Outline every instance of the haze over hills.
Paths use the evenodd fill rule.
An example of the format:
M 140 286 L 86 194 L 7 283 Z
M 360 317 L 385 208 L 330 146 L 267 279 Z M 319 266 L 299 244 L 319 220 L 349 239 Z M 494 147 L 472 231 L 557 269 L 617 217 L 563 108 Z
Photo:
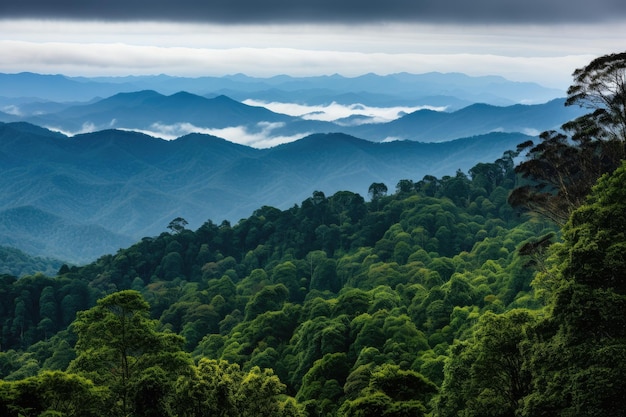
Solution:
M 437 142 L 493 132 L 522 132 L 535 135 L 544 130 L 557 129 L 565 122 L 582 114 L 582 108 L 564 106 L 564 99 L 556 99 L 543 104 L 527 105 L 497 106 L 486 104 L 474 104 L 452 112 L 423 109 L 402 115 L 400 108 L 395 108 L 395 120 L 374 123 L 377 117 L 371 115 L 372 109 L 353 107 L 354 115 L 333 121 L 315 120 L 327 118 L 324 112 L 329 110 L 322 108 L 315 114 L 309 114 L 299 117 L 278 113 L 259 106 L 247 105 L 222 95 L 208 98 L 181 91 L 168 97 L 150 89 L 129 93 L 120 93 L 105 99 L 83 104 L 75 104 L 56 112 L 25 115 L 0 115 L 0 121 L 8 122 L 20 120 L 72 134 L 112 128 L 134 130 L 169 139 L 193 132 L 210 133 L 238 143 L 259 147 L 265 147 L 296 140 L 313 133 L 340 132 L 371 141 L 379 142 L 392 139 Z
M 321 104 L 333 101 L 355 103 L 351 99 L 357 96 L 363 104 L 370 105 L 408 104 L 415 105 L 446 105 L 441 102 L 429 103 L 425 99 L 449 98 L 451 108 L 459 108 L 474 102 L 482 102 L 497 105 L 509 105 L 517 103 L 541 103 L 565 95 L 564 91 L 548 88 L 532 83 L 513 82 L 498 76 L 471 77 L 461 73 L 437 73 L 415 74 L 402 73 L 387 75 L 368 74 L 357 77 L 344 77 L 340 75 L 309 77 L 292 77 L 284 75 L 267 78 L 250 77 L 242 74 L 220 77 L 206 77 L 190 78 L 165 76 L 96 77 L 92 78 L 26 73 L 13 74 L 0 74 L 0 98 L 38 98 L 44 101 L 87 101 L 97 97 L 109 97 L 118 93 L 145 90 L 154 90 L 165 95 L 185 91 L 199 95 L 214 95 L 226 94 L 241 102 L 246 98 L 254 98 L 269 101 L 286 101 L 313 104 Z
M 534 84 L 512 82 L 498 76 L 474 77 L 452 73 L 367 75 L 351 78 L 341 76 L 256 78 L 243 75 L 192 78 L 153 76 L 87 78 L 25 73 L 0 75 L 0 127 L 0 244 L 13 246 L 34 255 L 53 257 L 81 264 L 147 236 L 159 235 L 173 218 L 184 217 L 193 228 L 208 220 L 237 222 L 265 204 L 284 209 L 300 203 L 318 189 L 328 195 L 344 189 L 365 195 L 372 182 L 383 182 L 392 190 L 400 179 L 420 180 L 425 175 L 444 176 L 467 171 L 478 162 L 491 162 L 543 130 L 554 129 L 583 113 L 577 108 L 564 106 L 563 92 Z
M 383 182 L 392 190 L 400 179 L 420 180 L 424 175 L 454 175 L 457 170 L 467 171 L 479 161 L 492 161 L 530 137 L 520 134 L 496 133 L 441 143 L 428 144 L 408 141 L 385 143 L 374 143 L 342 134 L 319 134 L 269 149 L 257 149 L 232 143 L 214 136 L 194 134 L 168 141 L 129 131 L 109 130 L 69 137 L 25 123 L 0 124 L 0 165 L 4 168 L 0 180 L 0 240 L 0 244 L 13 246 L 35 255 L 54 257 L 73 262 L 83 262 L 115 250 L 141 238 L 162 233 L 173 218 L 184 217 L 194 229 L 207 220 L 236 222 L 264 204 L 284 209 L 301 202 L 317 190 L 329 195 L 341 190 L 350 190 L 365 196 L 372 182 Z

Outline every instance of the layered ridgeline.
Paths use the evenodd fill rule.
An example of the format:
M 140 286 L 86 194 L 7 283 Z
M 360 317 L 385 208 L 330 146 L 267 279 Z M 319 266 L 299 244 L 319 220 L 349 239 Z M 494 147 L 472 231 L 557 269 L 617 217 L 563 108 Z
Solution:
M 339 132 L 376 142 L 393 139 L 427 142 L 439 142 L 494 132 L 520 132 L 535 135 L 542 131 L 558 128 L 565 122 L 584 113 L 578 107 L 565 107 L 563 97 L 539 104 L 499 106 L 481 103 L 470 104 L 460 109 L 451 109 L 447 106 L 419 106 L 408 107 L 393 105 L 381 109 L 369 108 L 357 102 L 344 106 L 344 113 L 349 108 L 349 116 L 338 117 L 341 112 L 333 115 L 333 104 L 310 106 L 298 103 L 282 103 L 280 107 L 284 112 L 297 105 L 310 110 L 297 117 L 271 111 L 264 107 L 244 104 L 226 96 L 206 97 L 180 92 L 167 96 L 150 90 L 136 92 L 120 93 L 108 98 L 86 103 L 58 104 L 61 108 L 55 108 L 49 103 L 22 104 L 14 107 L 14 115 L 0 114 L 2 122 L 23 121 L 55 130 L 76 134 L 114 128 L 149 133 L 155 136 L 171 138 L 191 132 L 209 132 L 237 142 L 259 147 L 295 140 L 314 133 Z
M 341 190 L 350 190 L 366 196 L 371 183 L 383 183 L 392 188 L 403 178 L 421 179 L 426 175 L 454 175 L 457 170 L 467 172 L 477 161 L 494 160 L 530 137 L 520 134 L 494 133 L 442 143 L 429 144 L 407 141 L 387 143 L 374 143 L 341 134 L 319 134 L 268 149 L 257 149 L 240 145 L 209 135 L 191 134 L 172 141 L 159 139 L 135 132 L 109 130 L 70 137 L 25 123 L 0 124 L 0 191 L 0 244 L 15 247 L 34 255 L 53 257 L 70 262 L 86 262 L 130 244 L 146 236 L 159 235 L 175 217 L 184 217 L 192 228 L 197 228 L 207 220 L 235 222 L 250 215 L 261 203 L 284 209 L 293 206 L 319 190 L 329 195 Z
M 293 77 L 284 75 L 267 78 L 250 77 L 242 74 L 228 76 L 188 78 L 163 75 L 154 76 L 104 77 L 87 78 L 27 73 L 13 74 L 0 74 L 0 104 L 17 106 L 21 113 L 30 110 L 47 112 L 59 108 L 58 103 L 78 102 L 143 90 L 154 90 L 166 95 L 187 91 L 193 94 L 214 96 L 224 94 L 240 101 L 251 98 L 266 101 L 320 104 L 335 102 L 346 104 L 360 103 L 371 106 L 419 105 L 450 106 L 456 109 L 478 102 L 499 105 L 509 105 L 522 102 L 541 103 L 564 95 L 564 91 L 544 87 L 535 83 L 511 81 L 499 76 L 471 76 L 459 73 L 434 73 L 418 74 L 400 73 L 383 76 L 368 74 L 356 77 L 344 77 L 340 75 L 309 77 Z M 6 110 L 17 114 L 13 106 Z
M 400 179 L 465 173 L 479 161 L 492 161 L 544 130 L 553 129 L 583 113 L 575 106 L 564 106 L 563 93 L 526 83 L 516 83 L 497 77 L 470 77 L 459 74 L 399 74 L 382 77 L 371 74 L 351 79 L 338 76 L 327 77 L 254 79 L 243 76 L 190 79 L 147 77 L 85 79 L 31 74 L 0 74 L 0 122 L 0 182 L 0 245 L 12 246 L 35 256 L 52 257 L 80 265 L 145 237 L 160 234 L 172 218 L 184 217 L 194 229 L 208 220 L 235 222 L 250 215 L 261 202 L 284 210 L 319 190 L 329 195 L 344 189 L 366 195 L 369 185 L 375 182 L 393 187 Z M 301 107 L 299 116 L 278 113 L 261 106 L 282 109 Z M 337 106 L 349 111 L 347 117 L 335 114 Z M 542 104 L 513 104 L 530 99 Z
M 538 143 L 523 143 L 529 153 L 516 167 L 512 151 L 492 163 L 478 163 L 465 174 L 398 181 L 394 192 L 379 182 L 368 187 L 369 201 L 351 190 L 327 195 L 318 190 L 300 204 L 284 210 L 264 205 L 236 224 L 207 222 L 192 231 L 183 217 L 172 219 L 166 231 L 82 267 L 62 265 L 56 277 L 3 275 L 0 280 L 0 377 L 0 414 L 14 417 L 26 415 L 113 416 L 410 416 L 623 416 L 626 412 L 623 400 L 626 346 L 625 221 L 626 206 L 625 87 L 626 53 L 597 58 L 587 67 L 576 72 L 568 103 L 592 106 L 593 112 L 566 125 L 571 137 L 547 131 Z M 536 214 L 514 211 L 507 200 Z

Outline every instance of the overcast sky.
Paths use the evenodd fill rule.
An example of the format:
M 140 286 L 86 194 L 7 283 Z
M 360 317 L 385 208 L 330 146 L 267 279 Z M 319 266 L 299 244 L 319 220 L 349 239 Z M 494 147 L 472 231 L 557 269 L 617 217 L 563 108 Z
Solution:
M 573 70 L 604 54 L 626 50 L 626 2 L 622 0 L 387 0 L 383 1 L 353 0 L 176 0 L 114 0 L 102 1 L 74 0 L 7 0 L 0 3 L 0 72 L 14 73 L 24 71 L 93 76 L 98 75 L 165 74 L 191 76 L 243 73 L 254 76 L 339 74 L 353 76 L 371 72 L 386 74 L 405 71 L 415 73 L 434 71 L 467 73 L 471 75 L 498 74 L 514 80 L 538 82 L 548 86 L 566 88 Z

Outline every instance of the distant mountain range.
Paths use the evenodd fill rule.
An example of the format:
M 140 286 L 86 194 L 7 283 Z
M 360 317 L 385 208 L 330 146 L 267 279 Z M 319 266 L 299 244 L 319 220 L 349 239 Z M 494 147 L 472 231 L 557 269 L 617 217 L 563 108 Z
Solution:
M 246 105 L 223 95 L 209 98 L 185 92 L 180 92 L 167 96 L 151 90 L 128 93 L 119 93 L 108 98 L 87 103 L 69 105 L 60 109 L 49 106 L 54 111 L 47 113 L 42 109 L 35 112 L 31 104 L 31 114 L 0 115 L 0 121 L 8 122 L 20 120 L 72 134 L 113 128 L 142 131 L 153 135 L 175 137 L 193 131 L 209 131 L 223 137 L 221 129 L 238 129 L 253 137 L 265 136 L 284 137 L 293 140 L 315 133 L 339 132 L 376 142 L 387 141 L 391 139 L 410 140 L 425 142 L 439 142 L 491 132 L 522 132 L 533 135 L 545 130 L 557 129 L 565 122 L 581 115 L 583 111 L 577 107 L 564 107 L 564 99 L 555 99 L 546 103 L 531 105 L 496 106 L 487 104 L 474 104 L 452 112 L 419 110 L 385 123 L 363 123 L 365 116 L 339 120 L 332 122 L 306 119 L 273 112 L 263 107 Z
M 132 92 L 144 90 L 153 90 L 165 95 L 169 95 L 182 91 L 204 96 L 226 95 L 238 101 L 252 98 L 269 101 L 294 102 L 312 104 L 322 104 L 334 101 L 345 104 L 360 103 L 372 106 L 407 105 L 422 105 L 447 106 L 451 109 L 458 109 L 472 103 L 480 102 L 496 105 L 509 105 L 519 103 L 542 103 L 565 95 L 565 91 L 543 87 L 534 83 L 514 82 L 498 76 L 473 77 L 458 73 L 433 73 L 422 74 L 401 73 L 382 76 L 374 74 L 367 74 L 357 77 L 345 77 L 338 75 L 311 77 L 292 77 L 284 75 L 267 78 L 250 77 L 240 74 L 221 77 L 200 77 L 196 78 L 174 77 L 165 75 L 151 76 L 112 77 L 89 78 L 27 73 L 11 74 L 0 74 L 0 104 L 15 103 L 16 98 L 39 101 L 68 102 L 88 101 L 98 98 L 109 97 L 121 92 Z
M 492 161 L 530 137 L 522 134 L 494 133 L 441 143 L 422 143 L 407 141 L 375 143 L 339 133 L 311 135 L 298 141 L 267 149 L 259 149 L 238 145 L 214 136 L 194 134 L 168 141 L 129 131 L 108 130 L 69 137 L 25 122 L 0 124 L 0 245 L 13 246 L 34 255 L 53 257 L 80 263 L 117 250 L 145 236 L 153 236 L 164 231 L 171 220 L 179 216 L 187 219 L 190 228 L 196 228 L 209 219 L 218 223 L 224 220 L 236 222 L 264 204 L 284 209 L 302 201 L 318 190 L 330 195 L 340 190 L 350 190 L 365 195 L 372 182 L 384 182 L 392 191 L 400 179 L 420 180 L 425 175 L 453 175 L 459 169 L 466 172 L 479 161 Z
M 392 191 L 400 179 L 420 180 L 426 175 L 454 175 L 458 169 L 466 172 L 478 162 L 491 162 L 543 130 L 555 129 L 584 112 L 578 108 L 564 106 L 564 92 L 535 84 L 513 82 L 497 76 L 475 77 L 453 73 L 367 75 L 351 78 L 342 76 L 253 78 L 243 75 L 191 78 L 156 76 L 88 78 L 25 73 L 0 75 L 0 244 L 17 248 L 33 255 L 52 257 L 75 263 L 87 262 L 147 236 L 162 233 L 173 218 L 184 217 L 194 229 L 207 220 L 237 222 L 265 204 L 285 209 L 304 200 L 317 190 L 329 195 L 344 189 L 365 195 L 371 182 L 384 182 Z

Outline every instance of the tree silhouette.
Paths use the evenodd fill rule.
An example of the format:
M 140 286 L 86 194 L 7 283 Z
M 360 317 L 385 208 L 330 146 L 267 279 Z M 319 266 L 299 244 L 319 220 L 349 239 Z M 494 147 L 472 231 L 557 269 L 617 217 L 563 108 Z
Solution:
M 168 225 L 167 228 L 173 232 L 171 233 L 175 233 L 177 234 L 182 232 L 188 224 L 188 223 L 184 218 L 180 217 L 177 217 L 171 221 Z
M 583 203 L 585 198 L 599 177 L 615 170 L 626 154 L 626 53 L 608 55 L 598 58 L 585 67 L 578 69 L 573 73 L 574 81 L 568 90 L 567 106 L 578 105 L 593 111 L 563 125 L 563 129 L 570 137 L 561 132 L 547 131 L 540 135 L 541 142 L 537 144 L 528 141 L 518 146 L 518 151 L 527 150 L 527 159 L 516 167 L 515 171 L 528 181 L 512 191 L 509 200 L 511 205 L 523 208 L 539 213 L 561 225 L 565 224 L 570 214 Z

